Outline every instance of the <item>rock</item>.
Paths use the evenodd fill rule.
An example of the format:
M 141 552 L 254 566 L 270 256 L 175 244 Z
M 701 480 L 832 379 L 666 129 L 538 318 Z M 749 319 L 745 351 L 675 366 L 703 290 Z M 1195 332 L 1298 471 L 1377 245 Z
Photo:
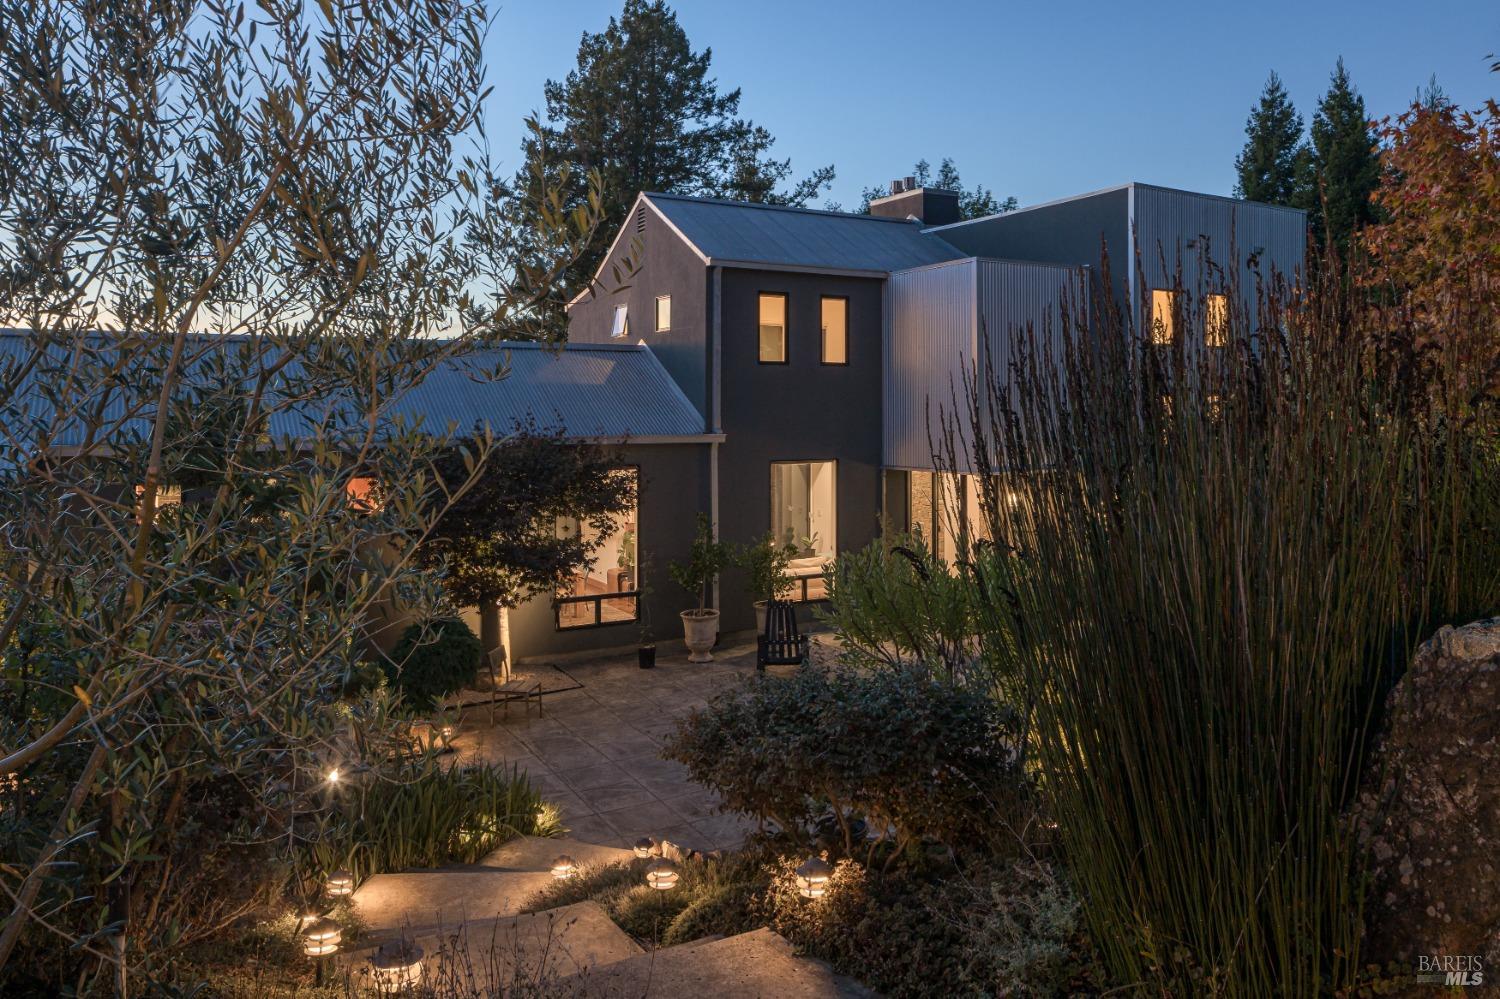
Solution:
M 1481 958 L 1484 969 L 1500 972 L 1500 617 L 1457 628 L 1445 627 L 1419 649 L 1410 669 L 1390 694 L 1384 728 L 1364 777 L 1353 816 L 1359 841 L 1366 853 L 1373 879 L 1366 904 L 1366 942 L 1362 963 L 1416 970 L 1419 955 Z

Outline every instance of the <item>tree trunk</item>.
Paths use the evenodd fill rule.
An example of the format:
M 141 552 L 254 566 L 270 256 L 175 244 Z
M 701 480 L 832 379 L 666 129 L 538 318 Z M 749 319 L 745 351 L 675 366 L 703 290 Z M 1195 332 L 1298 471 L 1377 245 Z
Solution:
M 480 628 L 480 639 L 487 665 L 490 654 L 496 649 L 504 649 L 504 673 L 508 675 L 511 663 L 511 649 L 508 607 L 496 600 L 485 600 L 479 604 Z

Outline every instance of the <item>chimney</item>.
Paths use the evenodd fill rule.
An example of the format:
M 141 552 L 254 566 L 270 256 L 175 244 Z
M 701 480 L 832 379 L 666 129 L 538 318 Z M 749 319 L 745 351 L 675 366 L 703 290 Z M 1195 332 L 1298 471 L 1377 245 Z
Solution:
M 960 221 L 957 192 L 934 188 L 918 187 L 914 176 L 891 181 L 891 195 L 871 200 L 869 208 L 871 215 L 883 217 L 903 219 L 913 216 L 928 226 L 944 225 Z

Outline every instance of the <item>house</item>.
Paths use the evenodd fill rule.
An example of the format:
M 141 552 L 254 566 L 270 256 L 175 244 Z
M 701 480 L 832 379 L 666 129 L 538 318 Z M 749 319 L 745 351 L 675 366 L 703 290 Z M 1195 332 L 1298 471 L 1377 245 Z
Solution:
M 937 512 L 944 496 L 972 509 L 978 496 L 970 477 L 940 474 L 933 456 L 937 420 L 986 340 L 999 358 L 1013 328 L 1055 320 L 1064 301 L 1109 294 L 1124 308 L 1170 313 L 1171 295 L 1240 293 L 1253 306 L 1256 274 L 1292 274 L 1302 268 L 1307 226 L 1301 211 L 1134 183 L 988 218 L 960 221 L 957 193 L 915 186 L 907 180 L 861 215 L 650 193 L 641 193 L 599 269 L 594 288 L 569 304 L 569 350 L 610 342 L 645 344 L 697 409 L 710 436 L 708 481 L 682 484 L 701 495 L 722 539 L 740 545 L 770 534 L 803 550 L 795 599 L 817 600 L 823 593 L 821 566 L 839 552 L 863 548 L 885 528 L 920 529 L 945 555 L 956 542 Z M 738 569 L 720 580 L 721 630 L 730 632 L 753 627 L 752 605 Z M 609 289 L 609 274 L 628 271 L 628 256 L 639 266 L 626 286 Z M 654 620 L 662 622 L 681 608 L 657 594 Z M 1125 264 L 1111 269 L 1108 289 L 1098 268 L 1103 252 Z M 642 534 L 643 551 L 656 542 Z
M 591 571 L 509 613 L 511 655 L 517 659 L 633 644 L 643 623 L 661 640 L 681 634 L 677 614 L 694 600 L 668 579 L 668 564 L 687 555 L 699 513 L 708 515 L 722 541 L 745 545 L 768 535 L 799 547 L 794 599 L 814 603 L 826 594 L 822 567 L 837 554 L 862 548 L 886 530 L 920 529 L 943 556 L 952 555 L 958 540 L 938 512 L 947 503 L 964 511 L 977 505 L 976 484 L 964 468 L 939 470 L 933 456 L 939 422 L 964 374 L 988 350 L 1003 358 L 1013 329 L 1056 321 L 1065 301 L 1091 309 L 1106 300 L 1153 320 L 1150 335 L 1213 348 L 1213 329 L 1173 330 L 1173 295 L 1203 295 L 1210 318 L 1236 292 L 1252 305 L 1257 274 L 1298 272 L 1303 262 L 1307 221 L 1300 211 L 1133 183 L 1000 215 L 962 221 L 955 192 L 918 187 L 907 179 L 862 215 L 649 193 L 640 193 L 588 291 L 569 304 L 569 342 L 563 350 L 516 343 L 464 363 L 509 364 L 508 378 L 487 380 L 453 362 L 436 369 L 397 406 L 429 426 L 504 430 L 527 415 L 578 440 L 617 443 L 624 472 L 638 479 L 638 507 L 616 523 Z M 723 633 L 750 629 L 755 616 L 741 570 L 722 576 L 715 599 Z M 25 331 L 0 335 L 0 355 L 26 352 Z M 386 608 L 383 634 L 400 633 L 400 608 Z M 611 287 L 611 274 L 628 273 L 627 256 L 638 265 L 627 284 Z M 1098 264 L 1109 254 L 1108 282 Z

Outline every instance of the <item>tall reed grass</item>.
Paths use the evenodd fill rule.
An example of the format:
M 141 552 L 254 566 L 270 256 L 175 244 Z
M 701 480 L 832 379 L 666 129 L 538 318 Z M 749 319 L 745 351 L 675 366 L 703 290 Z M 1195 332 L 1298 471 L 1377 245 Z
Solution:
M 1362 863 L 1342 812 L 1352 792 L 1385 670 L 1436 618 L 1494 607 L 1499 560 L 1485 516 L 1495 510 L 1494 420 L 1489 412 L 1459 422 L 1364 336 L 1371 314 L 1335 279 L 1304 289 L 1272 275 L 1243 299 L 1233 287 L 1226 347 L 1205 346 L 1204 287 L 1184 288 L 1175 305 L 1176 342 L 1152 346 L 1146 322 L 1101 297 L 1067 304 L 1060 328 L 1011 331 L 1004 356 L 989 355 L 956 396 L 939 464 L 978 473 L 993 543 L 1014 552 L 1019 569 L 993 581 L 988 631 L 1013 650 L 1036 716 L 1036 753 L 1094 934 L 1115 980 L 1174 995 L 1312 995 L 1349 987 L 1359 975 Z

